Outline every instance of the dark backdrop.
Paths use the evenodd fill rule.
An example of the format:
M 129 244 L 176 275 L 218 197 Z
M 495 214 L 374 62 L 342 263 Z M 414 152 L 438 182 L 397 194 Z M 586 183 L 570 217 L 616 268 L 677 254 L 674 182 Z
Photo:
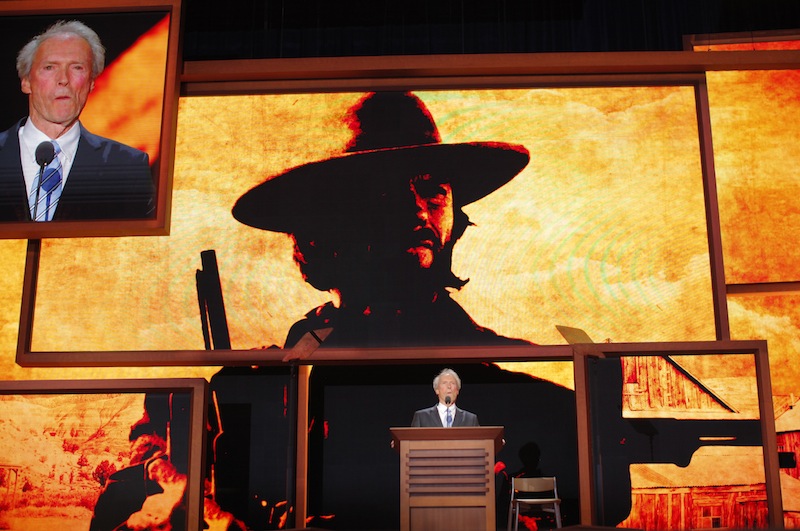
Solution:
M 184 59 L 191 60 L 434 54 L 682 50 L 684 35 L 793 29 L 800 27 L 800 3 L 795 0 L 409 0 L 340 1 L 320 0 L 227 0 L 223 10 L 216 0 L 186 0 Z

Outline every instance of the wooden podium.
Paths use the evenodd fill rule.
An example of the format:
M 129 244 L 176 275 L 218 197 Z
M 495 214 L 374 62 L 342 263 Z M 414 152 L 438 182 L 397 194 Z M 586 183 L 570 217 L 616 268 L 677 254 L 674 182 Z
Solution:
M 390 428 L 394 447 L 400 453 L 400 531 L 428 531 L 462 529 L 479 530 L 495 530 L 495 483 L 494 474 L 495 456 L 503 444 L 503 428 L 496 426 L 478 427 L 426 428 L 396 427 Z

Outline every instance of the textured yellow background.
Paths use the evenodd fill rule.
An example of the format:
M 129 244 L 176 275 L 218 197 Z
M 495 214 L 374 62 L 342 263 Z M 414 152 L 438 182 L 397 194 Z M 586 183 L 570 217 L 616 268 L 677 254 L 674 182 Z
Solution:
M 692 87 L 634 88 L 593 88 L 419 93 L 438 123 L 444 142 L 495 140 L 524 144 L 532 154 L 531 164 L 508 185 L 466 209 L 474 224 L 455 248 L 454 272 L 472 280 L 456 297 L 479 323 L 504 334 L 543 343 L 563 343 L 554 325 L 580 326 L 597 339 L 609 337 L 616 341 L 659 341 L 714 338 L 702 188 Z M 291 258 L 290 242 L 285 235 L 259 231 L 239 224 L 229 214 L 234 201 L 248 188 L 287 168 L 341 152 L 349 134 L 340 124 L 341 115 L 361 94 L 333 94 L 187 98 L 181 100 L 173 198 L 172 232 L 166 237 L 46 241 L 43 246 L 33 350 L 202 349 L 194 280 L 201 250 L 216 249 L 234 349 L 281 344 L 291 323 L 329 297 L 304 284 Z

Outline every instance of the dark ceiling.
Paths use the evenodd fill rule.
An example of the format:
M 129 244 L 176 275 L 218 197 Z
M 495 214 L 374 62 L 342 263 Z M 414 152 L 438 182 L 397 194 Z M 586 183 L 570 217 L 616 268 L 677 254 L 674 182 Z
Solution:
M 401 2 L 386 0 L 224 0 L 185 0 L 184 60 L 397 55 L 615 51 L 665 51 L 683 49 L 683 35 L 756 32 L 800 29 L 800 0 L 408 0 Z

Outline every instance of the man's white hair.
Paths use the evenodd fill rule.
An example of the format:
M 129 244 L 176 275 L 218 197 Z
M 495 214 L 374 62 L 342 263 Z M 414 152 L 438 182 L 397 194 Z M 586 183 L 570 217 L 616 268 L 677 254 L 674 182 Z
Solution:
M 104 71 L 105 61 L 105 49 L 97 33 L 82 22 L 75 20 L 67 21 L 59 20 L 40 34 L 32 38 L 20 51 L 17 57 L 16 66 L 19 78 L 24 80 L 30 73 L 34 57 L 40 45 L 46 40 L 54 37 L 69 36 L 76 36 L 84 39 L 90 46 L 92 53 L 92 79 L 96 78 Z
M 446 375 L 450 375 L 455 379 L 457 386 L 458 390 L 460 390 L 462 385 L 461 380 L 457 373 L 453 369 L 445 368 L 434 378 L 433 383 L 433 388 L 437 389 L 441 377 Z

